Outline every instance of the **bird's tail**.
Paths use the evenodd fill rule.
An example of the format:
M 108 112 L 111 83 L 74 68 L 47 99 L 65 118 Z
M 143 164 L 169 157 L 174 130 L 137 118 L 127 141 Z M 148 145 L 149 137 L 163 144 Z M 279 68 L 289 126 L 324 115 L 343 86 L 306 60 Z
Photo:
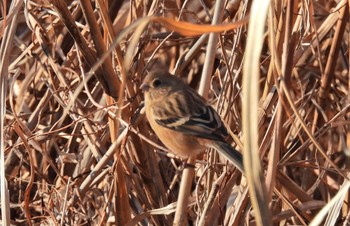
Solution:
M 215 141 L 210 144 L 210 146 L 214 148 L 222 154 L 230 161 L 234 164 L 236 168 L 237 168 L 244 174 L 243 158 L 242 154 L 235 149 L 228 143 L 220 141 Z

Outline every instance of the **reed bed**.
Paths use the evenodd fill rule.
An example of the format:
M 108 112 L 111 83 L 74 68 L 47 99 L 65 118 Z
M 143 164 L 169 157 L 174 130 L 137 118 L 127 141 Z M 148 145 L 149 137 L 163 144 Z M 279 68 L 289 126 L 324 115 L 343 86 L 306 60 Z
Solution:
M 113 1 L 14 0 L 1 2 L 0 38 L 1 76 L 0 84 L 1 122 L 1 225 L 258 225 L 349 225 L 350 132 L 349 11 L 350 2 L 346 0 L 292 1 Z M 209 150 L 194 160 L 193 179 L 186 171 L 183 160 L 168 152 L 151 129 L 142 110 L 143 96 L 139 87 L 148 71 L 160 67 L 182 78 L 193 88 L 198 90 L 220 114 L 230 131 L 230 142 L 243 153 L 246 172 L 244 176 L 213 150 Z M 180 187 L 186 188 L 190 195 L 185 196 Z

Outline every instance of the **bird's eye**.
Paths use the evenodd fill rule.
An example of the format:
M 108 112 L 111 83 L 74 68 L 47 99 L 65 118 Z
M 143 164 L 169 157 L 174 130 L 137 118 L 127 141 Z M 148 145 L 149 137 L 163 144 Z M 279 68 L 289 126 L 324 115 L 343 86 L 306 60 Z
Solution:
M 155 79 L 154 81 L 153 79 L 153 87 L 159 87 L 157 86 L 161 85 L 161 81 L 159 79 Z

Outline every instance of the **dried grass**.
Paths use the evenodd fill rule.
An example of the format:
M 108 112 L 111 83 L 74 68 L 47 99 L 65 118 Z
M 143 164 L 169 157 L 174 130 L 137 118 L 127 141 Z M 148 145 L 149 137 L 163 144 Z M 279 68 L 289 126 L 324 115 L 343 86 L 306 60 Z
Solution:
M 221 6 L 212 1 L 62 1 L 3 1 L 1 8 L 1 67 L 0 94 L 3 111 L 1 111 L 1 153 L 6 163 L 1 162 L 1 199 L 2 224 L 11 224 L 72 225 L 173 225 L 175 213 L 182 212 L 183 222 L 199 225 L 261 225 L 267 222 L 280 225 L 349 225 L 349 155 L 350 139 L 349 124 L 350 110 L 349 1 L 271 1 L 267 15 L 256 29 L 264 31 L 261 37 L 247 31 L 252 22 L 258 16 L 251 12 L 251 2 L 231 1 Z M 227 124 L 236 147 L 244 152 L 246 166 L 250 166 L 245 178 L 212 150 L 198 158 L 193 177 L 184 182 L 189 196 L 179 193 L 183 162 L 167 152 L 150 128 L 141 111 L 142 96 L 138 88 L 148 69 L 153 67 L 165 67 L 184 79 L 194 88 L 199 90 L 218 110 Z M 189 203 L 179 209 L 177 201 L 181 195 Z M 256 61 L 246 57 L 257 50 Z M 258 162 L 261 166 L 259 181 L 250 176 L 259 175 Z M 246 89 L 243 83 L 248 81 L 253 90 Z M 259 99 L 247 101 L 247 94 Z M 219 22 L 217 26 L 209 26 L 213 20 Z M 221 35 L 208 35 L 211 30 Z M 244 110 L 250 104 L 254 110 Z M 250 67 L 258 72 L 248 73 Z M 254 130 L 248 132 L 249 122 Z M 258 197 L 254 202 L 254 188 Z M 7 188 L 10 194 L 6 200 Z

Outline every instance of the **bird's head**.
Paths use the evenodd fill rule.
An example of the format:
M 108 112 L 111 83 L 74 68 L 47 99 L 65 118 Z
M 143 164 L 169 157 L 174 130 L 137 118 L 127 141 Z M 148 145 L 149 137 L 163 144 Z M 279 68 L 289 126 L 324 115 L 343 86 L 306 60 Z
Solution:
M 143 81 L 142 85 L 140 86 L 141 90 L 145 93 L 146 99 L 148 94 L 149 95 L 153 97 L 151 98 L 158 98 L 165 97 L 172 92 L 182 88 L 184 84 L 181 79 L 178 78 L 163 70 L 154 70 L 147 75 Z

